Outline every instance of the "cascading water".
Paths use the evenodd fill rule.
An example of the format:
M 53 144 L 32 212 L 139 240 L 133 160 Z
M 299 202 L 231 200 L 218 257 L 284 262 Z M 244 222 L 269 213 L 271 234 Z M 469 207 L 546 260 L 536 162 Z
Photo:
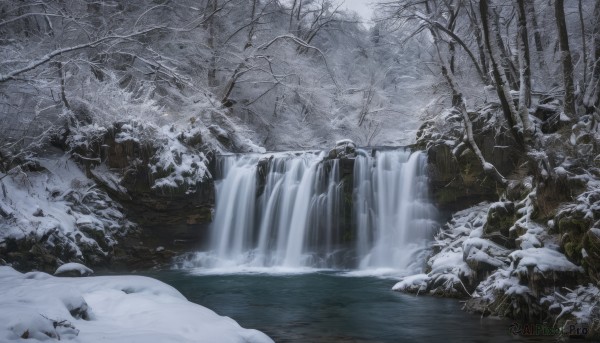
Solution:
M 387 268 L 406 269 L 413 262 L 415 253 L 422 250 L 435 225 L 435 209 L 427 201 L 427 190 L 423 154 L 401 150 L 376 151 L 359 150 L 354 163 L 354 170 L 343 175 L 337 159 L 325 159 L 326 154 L 313 152 L 220 156 L 217 162 L 217 173 L 221 177 L 216 183 L 217 204 L 212 230 L 211 252 L 199 254 L 198 261 L 202 267 L 301 267 L 359 269 Z
M 437 212 L 434 206 L 427 201 L 427 180 L 424 170 L 425 165 L 424 156 L 419 151 L 411 154 L 408 150 L 376 151 L 374 158 L 362 149 L 354 162 L 354 212 L 357 234 L 357 255 L 360 260 L 358 267 L 362 269 L 382 268 L 405 269 L 419 263 L 417 255 L 422 252 L 436 225 L 435 219 Z

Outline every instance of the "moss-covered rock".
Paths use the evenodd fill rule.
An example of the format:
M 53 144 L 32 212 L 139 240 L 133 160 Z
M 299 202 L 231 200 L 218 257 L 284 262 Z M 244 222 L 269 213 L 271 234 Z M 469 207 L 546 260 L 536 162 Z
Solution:
M 427 169 L 430 182 L 432 197 L 433 201 L 440 210 L 447 211 L 458 210 L 483 201 L 493 200 L 497 198 L 495 181 L 485 176 L 481 167 L 476 160 L 470 150 L 465 150 L 459 157 L 455 157 L 450 146 L 443 143 L 437 143 L 430 146 L 427 152 Z
M 464 132 L 462 116 L 455 110 L 451 109 L 445 111 L 438 117 L 424 123 L 418 133 L 416 146 L 427 150 L 428 156 L 427 166 L 430 180 L 432 196 L 439 209 L 448 211 L 459 210 L 474 205 L 482 201 L 493 201 L 497 199 L 499 194 L 504 192 L 495 181 L 486 174 L 479 160 L 464 141 Z M 494 105 L 490 105 L 477 112 L 470 113 L 474 131 L 474 138 L 486 161 L 491 164 L 502 174 L 508 177 L 521 163 L 523 155 L 510 131 L 500 126 L 489 124 L 499 121 L 500 109 Z
M 573 210 L 560 212 L 556 219 L 558 232 L 560 236 L 560 245 L 567 257 L 578 264 L 582 264 L 582 257 L 583 239 L 585 234 L 592 225 L 592 219 L 590 218 L 583 212 L 573 209 Z
M 580 252 L 582 256 L 582 265 L 586 271 L 587 274 L 594 280 L 600 280 L 600 229 L 594 227 L 589 230 L 584 234 L 581 245 L 582 249 Z
M 488 239 L 507 248 L 515 249 L 515 236 L 510 234 L 510 228 L 514 225 L 517 218 L 514 202 L 498 202 L 491 205 L 488 211 L 487 221 L 483 229 L 483 237 Z

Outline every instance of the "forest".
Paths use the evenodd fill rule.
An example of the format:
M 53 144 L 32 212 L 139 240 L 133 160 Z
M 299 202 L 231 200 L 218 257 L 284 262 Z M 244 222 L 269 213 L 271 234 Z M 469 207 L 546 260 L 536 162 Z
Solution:
M 350 279 L 357 289 L 376 283 L 363 298 L 385 296 L 392 289 L 409 298 L 388 298 L 399 306 L 380 316 L 393 318 L 416 298 L 428 295 L 464 300 L 453 321 L 497 316 L 520 324 L 513 338 L 531 336 L 520 329 L 541 324 L 554 336 L 600 338 L 600 0 L 365 0 L 373 13 L 356 13 L 342 0 L 0 0 L 0 306 L 13 310 L 0 314 L 0 341 L 32 338 L 130 342 L 132 338 L 159 342 L 236 341 L 393 341 L 398 337 L 444 341 L 444 336 L 428 337 L 429 331 L 397 331 L 411 322 L 388 322 L 379 334 L 365 333 L 379 325 L 360 316 L 361 325 L 335 328 L 328 336 L 317 336 L 319 319 L 294 318 L 308 327 L 291 329 L 283 314 L 256 316 L 252 309 L 235 307 L 268 300 L 250 297 L 237 303 L 186 292 L 203 281 L 209 295 L 219 291 L 218 281 L 235 283 L 242 274 L 249 289 L 268 294 L 277 288 L 297 295 L 296 309 L 314 305 L 301 302 L 312 294 L 324 304 L 342 294 L 327 293 Z M 480 332 L 481 337 L 508 335 L 501 322 Z M 144 329 L 148 322 L 162 319 L 153 340 Z M 150 312 L 137 313 L 132 295 L 142 297 Z M 440 305 L 425 298 L 415 308 L 428 312 Z M 153 295 L 175 305 L 154 317 L 149 314 L 162 308 Z M 206 306 L 241 323 L 230 322 L 194 303 Z M 48 300 L 35 291 L 42 284 L 53 294 Z M 130 316 L 129 327 L 118 327 L 118 315 Z M 339 310 L 344 322 L 350 322 L 347 316 L 360 310 Z M 291 287 L 280 274 L 299 278 Z M 346 306 L 357 291 L 338 301 Z M 440 321 L 447 330 L 457 323 Z M 198 326 L 196 318 L 215 325 Z M 178 318 L 176 305 L 186 310 Z M 464 341 L 475 337 L 450 336 Z M 267 278 L 273 286 L 261 288 Z M 45 273 L 74 277 L 55 278 Z M 93 273 L 101 276 L 74 278 Z

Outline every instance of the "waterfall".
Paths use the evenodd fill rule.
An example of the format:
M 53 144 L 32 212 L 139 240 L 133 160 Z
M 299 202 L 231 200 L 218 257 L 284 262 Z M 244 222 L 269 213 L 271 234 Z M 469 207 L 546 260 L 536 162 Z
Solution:
M 385 151 L 359 150 L 352 169 L 343 176 L 339 159 L 326 159 L 325 152 L 312 152 L 234 155 L 219 156 L 217 161 L 216 200 L 215 215 L 211 230 L 211 251 L 198 254 L 197 263 L 206 268 L 235 267 L 277 267 L 294 268 L 303 267 L 344 269 L 407 268 L 414 261 L 415 253 L 422 250 L 435 225 L 435 209 L 427 201 L 427 181 L 424 171 L 424 154 L 401 149 Z
M 411 153 L 406 150 L 376 151 L 374 157 L 364 151 L 360 151 L 354 166 L 354 212 L 358 240 L 356 242 L 357 255 L 360 260 L 358 267 L 362 269 L 381 268 L 406 269 L 419 262 L 417 255 L 422 252 L 436 225 L 437 210 L 428 200 L 427 195 L 428 191 L 424 155 L 420 152 Z

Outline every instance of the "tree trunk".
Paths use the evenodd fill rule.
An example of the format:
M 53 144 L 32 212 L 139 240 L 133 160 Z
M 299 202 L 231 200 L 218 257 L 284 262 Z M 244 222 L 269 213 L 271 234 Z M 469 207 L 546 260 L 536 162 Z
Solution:
M 542 39 L 535 11 L 535 4 L 534 0 L 529 1 L 525 1 L 525 4 L 528 15 L 528 19 L 533 29 L 534 44 L 539 67 L 541 72 L 544 74 L 546 73 L 546 64 L 544 58 L 544 50 L 543 46 Z
M 503 111 L 505 117 L 513 135 L 518 144 L 524 147 L 525 143 L 523 132 L 521 129 L 523 124 L 521 118 L 517 113 L 512 96 L 510 94 L 510 90 L 504 69 L 500 64 L 499 51 L 495 37 L 496 33 L 492 29 L 489 24 L 489 11 L 488 0 L 480 0 L 480 14 L 482 25 L 483 36 L 486 46 L 494 80 L 496 85 L 496 89 Z
M 66 96 L 66 86 L 65 79 L 64 66 L 62 62 L 59 61 L 55 63 L 57 68 L 57 71 L 60 82 L 60 96 L 65 108 L 70 109 L 71 109 L 71 107 Z
M 534 0 L 529 1 L 524 1 L 527 8 L 528 16 L 530 22 L 533 28 L 533 33 L 536 50 L 540 55 L 543 54 L 543 45 L 540 31 L 535 10 L 535 4 Z
M 517 81 L 518 79 L 516 69 L 511 58 L 511 55 L 505 45 L 501 35 L 500 34 L 500 17 L 496 10 L 494 10 L 493 22 L 490 27 L 494 32 L 494 36 L 496 41 L 495 45 L 497 46 L 497 61 L 505 69 L 504 73 L 511 89 L 517 89 L 518 85 Z
M 292 30 L 293 25 L 294 13 L 296 6 L 297 0 L 294 0 L 290 10 L 289 26 L 288 31 L 289 33 L 293 33 Z
M 472 61 L 476 69 L 478 74 L 483 82 L 486 84 L 490 81 L 487 76 L 483 71 L 486 67 L 485 63 L 485 59 L 483 59 L 484 64 L 481 66 L 479 65 L 477 60 L 469 48 L 460 37 L 459 37 L 454 33 L 440 24 L 436 22 L 434 23 L 430 22 L 430 26 L 431 25 L 445 33 L 449 36 L 464 49 L 467 54 Z M 484 54 L 482 49 L 479 53 Z
M 255 25 L 254 21 L 255 21 L 257 0 L 253 0 L 252 4 L 252 8 L 251 12 L 250 21 L 251 23 L 248 32 L 246 44 L 245 43 L 244 50 L 245 50 L 252 46 L 252 43 L 256 25 Z
M 561 53 L 561 58 L 563 73 L 563 80 L 565 93 L 564 100 L 564 111 L 567 116 L 572 119 L 577 119 L 577 115 L 575 107 L 573 72 L 573 68 L 572 59 L 569 46 L 568 35 L 566 24 L 564 8 L 564 0 L 555 0 L 554 4 L 555 6 L 555 17 L 557 25 L 559 42 Z
M 582 0 L 579 0 L 578 5 L 578 11 L 579 15 L 581 32 L 582 41 L 582 45 L 583 67 L 584 69 L 583 74 L 583 78 L 584 90 L 587 83 L 587 72 L 588 64 L 587 43 L 585 33 L 585 25 L 583 15 L 582 4 Z
M 476 16 L 476 12 L 473 6 L 473 2 L 469 0 L 470 11 L 471 15 L 469 16 L 471 20 L 471 26 L 476 38 L 478 49 L 479 58 L 482 69 L 488 70 L 488 65 L 487 60 L 485 54 L 485 45 L 483 41 L 481 29 Z M 488 78 L 487 73 L 484 78 L 487 84 Z
M 518 10 L 518 36 L 517 40 L 518 44 L 518 48 L 520 83 L 519 110 L 522 119 L 527 115 L 528 117 L 528 108 L 531 104 L 531 79 L 530 56 L 526 19 L 525 0 L 517 0 Z
M 208 82 L 208 87 L 216 87 L 218 86 L 216 67 L 217 53 L 215 47 L 215 38 L 216 33 L 215 26 L 216 25 L 214 13 L 217 9 L 217 0 L 209 0 L 206 7 L 205 15 L 210 15 L 210 18 L 206 21 L 206 25 L 208 30 L 207 46 L 211 49 L 211 54 L 207 76 Z
M 583 105 L 585 106 L 587 114 L 591 114 L 595 111 L 600 115 L 599 105 L 600 107 L 600 2 L 596 2 L 594 13 L 594 28 L 593 32 L 594 42 L 594 61 L 591 76 L 588 83 L 583 101 Z

